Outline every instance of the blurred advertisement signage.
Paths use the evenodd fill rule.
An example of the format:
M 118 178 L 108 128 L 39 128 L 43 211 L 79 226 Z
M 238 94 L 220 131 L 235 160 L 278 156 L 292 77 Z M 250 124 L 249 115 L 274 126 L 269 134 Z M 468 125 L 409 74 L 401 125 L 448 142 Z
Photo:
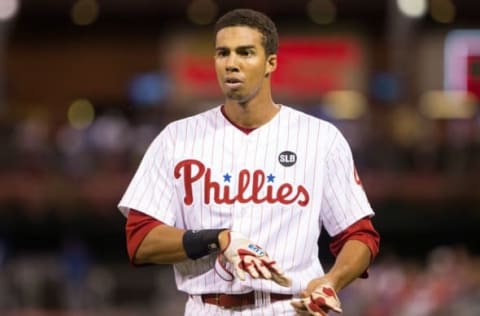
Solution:
M 477 98 L 480 98 L 480 54 L 476 55 L 471 55 L 467 56 L 467 65 L 468 69 L 467 80 L 467 90 L 471 92 L 477 96 Z
M 455 30 L 448 33 L 445 43 L 445 90 L 454 90 L 467 91 L 475 94 L 477 98 L 480 97 L 480 30 Z
M 285 37 L 280 39 L 280 46 L 278 56 L 278 67 L 272 76 L 272 89 L 275 96 L 300 100 L 319 98 L 329 91 L 338 90 L 350 90 L 365 91 L 366 76 L 365 65 L 365 56 L 362 43 L 352 37 Z M 194 98 L 198 99 L 221 98 L 221 92 L 218 86 L 214 66 L 213 49 L 205 49 L 205 41 L 201 42 L 197 39 L 183 39 L 176 45 L 167 62 L 168 68 L 174 82 L 176 99 Z

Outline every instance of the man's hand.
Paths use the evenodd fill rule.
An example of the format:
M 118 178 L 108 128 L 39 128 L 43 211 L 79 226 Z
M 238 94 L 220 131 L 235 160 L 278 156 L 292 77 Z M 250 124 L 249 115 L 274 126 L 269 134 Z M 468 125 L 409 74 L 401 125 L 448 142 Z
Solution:
M 274 260 L 269 257 L 265 250 L 248 239 L 240 233 L 230 231 L 226 231 L 228 238 L 226 241 L 219 240 L 222 251 L 222 253 L 217 260 L 216 264 L 220 263 L 221 267 L 217 272 L 224 273 L 229 273 L 222 262 L 224 259 L 233 266 L 234 273 L 240 280 L 245 281 L 245 272 L 255 279 L 259 278 L 271 280 L 282 286 L 287 287 L 291 287 L 291 281 L 278 266 Z
M 292 305 L 299 315 L 328 316 L 328 311 L 334 311 L 338 313 L 342 312 L 340 301 L 334 289 L 331 285 L 322 282 L 322 279 L 315 279 L 309 283 L 309 285 L 306 290 L 301 293 L 302 299 L 298 300 L 292 301 Z

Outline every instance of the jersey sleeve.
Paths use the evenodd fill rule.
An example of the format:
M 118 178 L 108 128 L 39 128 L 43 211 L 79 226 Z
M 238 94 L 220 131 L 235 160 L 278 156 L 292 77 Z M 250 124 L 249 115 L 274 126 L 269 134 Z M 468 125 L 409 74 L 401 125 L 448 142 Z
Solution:
M 150 145 L 145 154 L 136 172 L 126 190 L 118 205 L 119 210 L 127 217 L 130 209 L 134 209 L 144 213 L 168 225 L 174 225 L 175 221 L 175 204 L 173 178 L 173 173 L 171 165 L 171 154 L 172 150 L 167 141 L 167 133 L 164 129 Z
M 370 218 L 366 217 L 351 225 L 345 230 L 335 236 L 330 243 L 329 248 L 331 252 L 335 257 L 339 254 L 345 243 L 349 240 L 355 240 L 363 242 L 369 249 L 371 253 L 371 261 L 372 263 L 379 251 L 380 237 L 379 233 L 374 227 L 372 222 Z
M 350 147 L 343 135 L 334 127 L 334 134 L 332 144 L 328 150 L 325 163 L 325 177 L 323 183 L 322 208 L 322 214 L 321 218 L 323 227 L 326 229 L 330 236 L 334 236 L 341 232 L 354 223 L 365 217 L 372 217 L 374 213 L 370 205 L 355 167 Z

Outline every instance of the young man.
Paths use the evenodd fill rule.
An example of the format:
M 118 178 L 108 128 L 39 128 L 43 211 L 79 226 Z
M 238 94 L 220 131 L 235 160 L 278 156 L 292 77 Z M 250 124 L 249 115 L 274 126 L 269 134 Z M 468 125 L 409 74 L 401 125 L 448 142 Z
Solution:
M 374 215 L 356 173 L 350 149 L 345 139 L 333 125 L 272 101 L 270 79 L 277 66 L 278 35 L 274 23 L 266 16 L 253 10 L 238 9 L 227 13 L 216 22 L 215 67 L 219 83 L 225 97 L 225 103 L 208 111 L 169 124 L 151 144 L 118 207 L 127 218 L 126 230 L 128 251 L 131 261 L 136 264 L 173 264 L 178 289 L 189 294 L 185 314 L 270 315 L 326 315 L 330 310 L 342 312 L 336 293 L 365 272 L 378 251 L 379 237 L 369 218 Z M 317 242 L 323 227 L 333 237 L 331 248 L 337 259 L 331 270 L 325 273 L 319 260 Z

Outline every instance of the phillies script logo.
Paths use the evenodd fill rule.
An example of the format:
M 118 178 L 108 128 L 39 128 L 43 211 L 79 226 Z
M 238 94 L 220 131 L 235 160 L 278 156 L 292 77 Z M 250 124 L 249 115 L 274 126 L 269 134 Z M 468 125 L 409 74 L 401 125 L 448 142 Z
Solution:
M 222 184 L 211 179 L 211 168 L 206 168 L 203 163 L 197 160 L 189 159 L 180 162 L 175 166 L 174 175 L 176 179 L 183 177 L 185 193 L 184 202 L 187 205 L 192 205 L 194 199 L 193 190 L 193 184 L 201 181 L 204 185 L 204 203 L 209 204 L 212 202 L 218 204 L 232 204 L 236 202 L 243 203 L 253 202 L 258 204 L 263 203 L 271 203 L 292 204 L 296 202 L 301 206 L 306 206 L 309 201 L 309 194 L 305 187 L 300 185 L 296 187 L 289 183 L 284 183 L 280 185 L 275 189 L 272 184 L 267 184 L 269 177 L 261 170 L 250 171 L 245 169 L 241 170 L 238 175 L 238 185 L 236 191 L 232 191 L 230 186 Z

